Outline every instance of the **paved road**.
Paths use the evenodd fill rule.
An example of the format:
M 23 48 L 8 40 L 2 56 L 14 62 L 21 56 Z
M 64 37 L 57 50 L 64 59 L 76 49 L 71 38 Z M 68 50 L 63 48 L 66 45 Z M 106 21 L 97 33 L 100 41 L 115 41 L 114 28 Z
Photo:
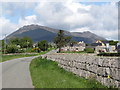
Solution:
M 37 57 L 39 56 L 33 56 L 31 57 L 27 57 L 15 59 L 7 61 L 0 63 L 0 89 L 3 88 L 34 88 L 34 85 L 33 87 L 32 82 L 29 69 L 30 62 L 31 62 L 33 58 Z M 57 51 L 58 50 L 53 50 L 47 53 L 48 54 L 56 53 Z
M 0 62 L 0 67 L 2 64 L 2 74 L 0 72 L 0 78 L 1 76 L 2 75 L 2 88 L 34 88 L 32 84 L 32 82 L 30 74 L 29 67 L 30 63 L 33 58 L 37 57 L 38 56 L 34 56 L 32 57 L 26 57 L 12 60 L 1 63 Z

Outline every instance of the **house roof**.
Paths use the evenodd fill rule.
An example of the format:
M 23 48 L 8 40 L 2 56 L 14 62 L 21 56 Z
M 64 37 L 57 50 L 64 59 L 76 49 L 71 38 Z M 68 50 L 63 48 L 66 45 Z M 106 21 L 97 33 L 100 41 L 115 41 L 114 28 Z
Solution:
M 102 46 L 102 43 L 94 43 L 90 44 L 93 46 Z

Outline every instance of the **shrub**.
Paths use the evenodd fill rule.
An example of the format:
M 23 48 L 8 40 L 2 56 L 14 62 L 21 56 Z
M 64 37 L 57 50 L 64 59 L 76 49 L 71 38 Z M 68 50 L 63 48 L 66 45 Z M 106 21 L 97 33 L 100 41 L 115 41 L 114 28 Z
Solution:
M 30 51 L 33 52 L 38 52 L 38 54 L 41 50 L 38 48 L 34 48 Z
M 20 53 L 24 53 L 26 51 L 23 49 L 18 49 L 19 54 Z
M 44 40 L 40 42 L 39 41 L 37 45 L 38 47 L 41 51 L 45 51 L 48 50 L 48 42 L 45 40 Z
M 88 53 L 94 53 L 94 49 L 92 48 L 85 48 L 84 51 Z
M 17 53 L 18 51 L 18 47 L 16 45 L 10 44 L 12 45 L 8 45 L 7 48 L 7 53 Z
M 120 53 L 98 53 L 100 54 L 96 54 L 99 56 L 120 56 Z

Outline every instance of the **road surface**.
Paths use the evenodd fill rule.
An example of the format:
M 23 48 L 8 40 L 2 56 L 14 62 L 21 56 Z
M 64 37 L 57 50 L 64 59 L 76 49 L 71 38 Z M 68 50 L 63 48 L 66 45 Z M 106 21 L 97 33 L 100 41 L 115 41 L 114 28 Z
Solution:
M 34 88 L 32 84 L 32 82 L 30 74 L 29 67 L 30 63 L 33 58 L 37 57 L 38 56 L 34 56 L 30 57 L 27 57 L 10 60 L 2 63 L 0 63 L 0 67 L 2 64 L 2 73 L 0 73 L 0 78 L 2 74 L 2 88 Z
M 30 63 L 34 57 L 35 58 L 39 56 L 31 56 L 33 57 L 29 57 L 19 58 L 7 61 L 0 63 L 0 81 L 3 81 L 1 82 L 0 83 L 0 89 L 3 88 L 34 88 L 34 85 L 33 87 L 31 78 L 30 74 L 30 70 L 29 69 Z M 58 50 L 53 50 L 47 53 L 48 54 L 56 53 L 57 51 Z

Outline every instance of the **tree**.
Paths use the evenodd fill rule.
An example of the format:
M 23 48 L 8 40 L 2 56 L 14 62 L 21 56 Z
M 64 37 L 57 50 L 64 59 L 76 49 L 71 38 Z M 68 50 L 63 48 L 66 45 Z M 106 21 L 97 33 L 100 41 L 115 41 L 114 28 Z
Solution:
M 0 46 L 2 49 L 3 51 L 5 47 L 5 41 L 4 40 L 0 40 Z
M 32 47 L 33 43 L 32 39 L 28 37 L 19 38 L 17 37 L 15 38 L 13 38 L 8 41 L 8 46 L 9 44 L 20 45 L 21 48 L 27 48 Z
M 117 45 L 118 41 L 116 41 L 110 40 L 109 43 L 111 45 Z
M 19 45 L 21 44 L 21 38 L 16 37 L 11 39 L 8 41 L 8 44 L 12 44 Z
M 65 39 L 65 44 L 68 44 L 71 40 L 72 37 L 68 36 L 66 36 Z
M 57 46 L 58 49 L 59 47 L 59 52 L 61 52 L 61 48 L 66 45 L 66 44 L 70 42 L 71 38 L 70 36 L 64 36 L 64 31 L 63 30 L 59 30 L 59 32 L 58 32 L 56 37 L 54 38 L 54 42 Z
M 48 49 L 48 42 L 45 40 L 44 40 L 40 42 L 39 41 L 37 45 L 40 50 L 45 51 Z
M 7 53 L 17 53 L 18 51 L 18 47 L 17 46 L 13 44 L 9 44 L 8 46 L 7 44 Z
M 70 46 L 72 47 L 79 42 L 73 40 L 71 41 L 70 42 Z
M 31 38 L 27 37 L 23 37 L 22 39 L 21 37 L 21 41 L 20 46 L 23 48 L 29 48 L 33 46 L 33 42 Z

